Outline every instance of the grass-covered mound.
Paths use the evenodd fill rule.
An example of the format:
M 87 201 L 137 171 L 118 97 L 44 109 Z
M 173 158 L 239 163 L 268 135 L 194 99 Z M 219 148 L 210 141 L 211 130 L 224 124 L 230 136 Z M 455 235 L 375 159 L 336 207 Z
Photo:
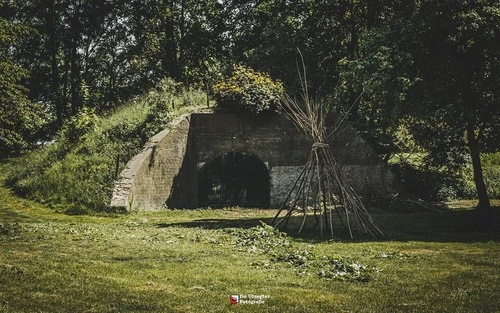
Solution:
M 111 197 L 114 181 L 132 156 L 139 152 L 150 137 L 166 127 L 172 119 L 197 107 L 206 103 L 206 97 L 202 92 L 187 90 L 168 80 L 163 80 L 159 87 L 102 116 L 97 116 L 93 110 L 86 109 L 67 121 L 55 141 L 12 162 L 12 166 L 6 181 L 17 193 L 45 204 L 55 209 L 72 213 L 81 213 L 106 210 Z

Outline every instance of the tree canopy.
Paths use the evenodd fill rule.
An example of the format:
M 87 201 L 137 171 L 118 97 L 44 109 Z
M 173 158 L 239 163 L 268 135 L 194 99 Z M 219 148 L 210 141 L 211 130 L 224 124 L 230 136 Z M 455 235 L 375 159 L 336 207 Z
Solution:
M 39 130 L 42 124 L 44 115 L 42 109 L 28 98 L 28 89 L 21 84 L 25 80 L 30 76 L 28 70 L 16 64 L 14 56 L 22 44 L 23 38 L 31 33 L 29 28 L 6 19 L 0 16 L 0 128 L 0 157 L 5 157 L 18 152 L 29 147 L 35 138 L 33 137 Z
M 354 87 L 358 93 L 364 93 L 355 115 L 364 117 L 363 125 L 381 154 L 390 154 L 398 151 L 397 128 L 402 127 L 407 129 L 416 143 L 428 153 L 427 161 L 434 165 L 451 167 L 471 160 L 474 170 L 474 176 L 481 207 L 489 207 L 480 161 L 480 151 L 498 151 L 499 145 L 500 108 L 498 104 L 499 68 L 497 48 L 500 12 L 494 1 L 467 1 L 457 2 L 425 1 L 399 11 L 381 27 L 367 32 L 362 38 L 358 57 L 343 61 L 347 69 L 343 74 L 345 87 Z
M 1 157 L 16 155 L 55 135 L 70 118 L 86 107 L 101 113 L 120 106 L 128 99 L 156 85 L 167 76 L 187 86 L 209 87 L 225 76 L 229 77 L 235 64 L 245 64 L 282 82 L 289 93 L 296 93 L 300 86 L 296 64 L 298 47 L 303 53 L 309 80 L 309 91 L 318 98 L 327 99 L 340 110 L 354 106 L 349 113 L 353 123 L 384 158 L 402 151 L 401 133 L 426 154 L 428 163 L 448 167 L 468 162 L 472 164 L 481 207 L 488 207 L 479 158 L 481 152 L 498 150 L 499 135 L 498 74 L 498 38 L 500 6 L 493 0 L 437 1 L 396 0 L 287 1 L 267 0 L 130 0 L 0 0 L 0 131 Z

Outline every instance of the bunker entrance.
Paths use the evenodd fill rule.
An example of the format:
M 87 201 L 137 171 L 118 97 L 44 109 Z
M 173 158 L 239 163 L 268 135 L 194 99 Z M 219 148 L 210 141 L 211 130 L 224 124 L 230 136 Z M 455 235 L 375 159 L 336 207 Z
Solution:
M 270 199 L 270 186 L 269 173 L 265 164 L 259 159 L 253 155 L 239 152 L 231 152 L 220 155 L 205 164 L 200 170 L 198 177 L 199 204 L 204 207 L 209 206 L 215 207 L 230 206 L 255 207 L 268 207 Z

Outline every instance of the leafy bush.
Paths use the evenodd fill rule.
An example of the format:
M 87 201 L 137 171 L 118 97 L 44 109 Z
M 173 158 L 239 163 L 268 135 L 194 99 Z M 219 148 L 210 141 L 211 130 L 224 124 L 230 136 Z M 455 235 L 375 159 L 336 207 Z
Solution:
M 403 162 L 392 166 L 397 171 L 406 190 L 411 194 L 421 199 L 431 201 L 445 201 L 451 199 L 456 198 L 456 193 L 458 181 L 456 176 L 453 176 L 448 173 L 441 172 L 435 169 L 421 167 L 414 164 Z
M 430 168 L 422 166 L 419 161 L 400 162 L 392 165 L 399 175 L 408 192 L 421 199 L 432 201 L 445 201 L 455 199 L 472 199 L 477 198 L 477 193 L 475 183 L 473 177 L 473 168 L 469 165 L 464 166 L 457 172 L 445 171 L 441 169 Z M 481 156 L 483 168 L 483 176 L 489 197 L 495 199 L 500 198 L 500 165 L 498 165 L 500 152 L 495 154 L 485 154 Z
M 3 102 L 3 98 L 1 94 L 5 90 L 0 90 L 0 158 L 17 156 L 31 148 L 35 147 L 38 141 L 46 139 L 46 126 L 52 122 L 50 117 L 42 103 L 34 103 L 27 100 L 16 104 L 9 102 Z M 3 85 L 0 89 L 4 89 Z
M 147 115 L 144 121 L 144 127 L 141 131 L 142 138 L 145 139 L 149 138 L 160 131 L 160 130 L 165 128 L 171 120 L 172 113 L 169 111 L 169 107 L 167 102 L 163 101 L 158 101 L 150 110 Z
M 86 107 L 81 110 L 75 115 L 68 119 L 60 132 L 60 137 L 68 143 L 73 143 L 80 139 L 87 133 L 94 130 L 97 126 L 98 118 L 94 109 L 86 108 Z
M 483 177 L 487 190 L 488 196 L 493 199 L 500 199 L 500 166 L 489 166 L 485 165 L 487 166 L 483 166 Z M 469 166 L 462 169 L 460 176 L 461 180 L 461 184 L 460 184 L 456 195 L 460 198 L 467 198 L 465 199 L 477 198 L 477 193 L 475 183 L 473 177 L 473 169 Z
M 218 111 L 233 112 L 247 111 L 255 114 L 259 114 L 263 112 L 277 111 L 281 95 L 283 94 L 284 90 L 282 83 L 278 81 L 274 81 L 266 74 L 261 72 L 255 71 L 251 68 L 239 65 L 235 67 L 231 77 L 218 83 L 213 86 L 213 91 L 217 104 Z
M 498 153 L 485 153 L 481 155 L 481 162 L 484 168 L 492 167 L 500 167 L 500 152 L 496 152 Z

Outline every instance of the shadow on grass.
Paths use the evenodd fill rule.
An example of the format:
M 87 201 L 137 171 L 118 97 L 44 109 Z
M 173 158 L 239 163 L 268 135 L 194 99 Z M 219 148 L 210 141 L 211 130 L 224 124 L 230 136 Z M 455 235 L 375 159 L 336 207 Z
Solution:
M 25 214 L 19 214 L 21 213 L 5 210 L 4 211 L 2 207 L 0 207 L 0 222 L 6 222 L 4 223 L 15 222 L 34 222 L 37 220 Z
M 477 242 L 500 241 L 500 207 L 492 208 L 493 213 L 487 218 L 479 217 L 474 210 L 447 211 L 442 213 L 436 212 L 388 212 L 372 214 L 372 218 L 384 233 L 384 237 L 376 238 L 354 233 L 354 239 L 350 238 L 348 231 L 344 228 L 336 216 L 334 216 L 334 241 L 361 242 L 408 241 L 443 242 Z M 250 228 L 258 225 L 262 222 L 270 225 L 274 217 L 257 217 L 253 218 L 241 218 L 199 219 L 190 221 L 173 223 L 157 223 L 158 228 L 171 227 L 180 227 L 214 229 L 235 228 Z M 319 226 L 313 229 L 314 217 L 308 216 L 305 229 L 298 235 L 297 231 L 302 221 L 302 216 L 292 216 L 286 229 L 281 229 L 291 237 L 309 242 L 320 242 L 332 239 L 326 228 L 321 237 Z

